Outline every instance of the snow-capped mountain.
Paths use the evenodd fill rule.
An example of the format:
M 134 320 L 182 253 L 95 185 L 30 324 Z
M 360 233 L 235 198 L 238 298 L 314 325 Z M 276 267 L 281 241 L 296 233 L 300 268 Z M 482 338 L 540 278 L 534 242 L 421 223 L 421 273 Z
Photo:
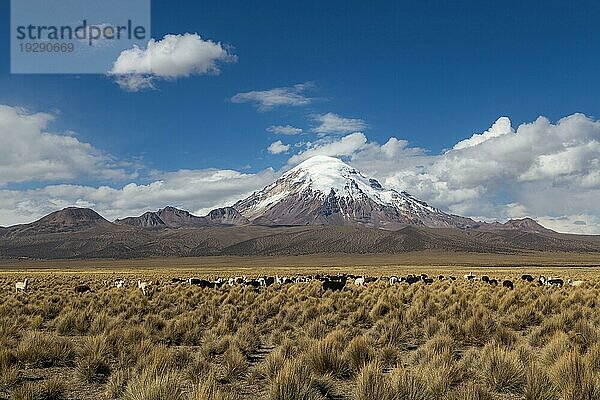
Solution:
M 476 227 L 478 223 L 470 219 L 445 213 L 413 197 L 407 193 L 384 188 L 377 180 L 367 177 L 339 159 L 327 156 L 315 156 L 305 161 L 288 171 L 275 182 L 232 206 L 244 216 L 255 223 L 269 225 L 361 225 L 380 228 L 395 229 L 408 225 L 434 227 Z

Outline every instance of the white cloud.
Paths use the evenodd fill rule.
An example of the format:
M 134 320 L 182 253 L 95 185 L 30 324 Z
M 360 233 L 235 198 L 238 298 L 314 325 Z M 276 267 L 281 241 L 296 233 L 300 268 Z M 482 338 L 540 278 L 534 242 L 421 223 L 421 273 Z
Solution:
M 109 155 L 95 148 L 91 144 L 82 142 L 70 133 L 53 133 L 48 130 L 49 125 L 54 121 L 55 116 L 47 113 L 33 113 L 21 108 L 4 105 L 0 105 L 0 171 L 0 187 L 9 183 L 37 181 L 69 181 L 77 178 L 86 177 L 109 180 L 121 180 L 136 177 L 135 173 L 129 172 Z
M 281 125 L 277 125 L 275 126 L 271 126 L 267 128 L 267 131 L 271 133 L 286 135 L 288 136 L 297 135 L 301 134 L 304 131 L 300 128 L 297 128 L 290 125 L 280 126 Z
M 600 233 L 599 226 L 600 228 L 600 218 L 595 215 L 580 214 L 576 215 L 570 215 L 558 217 L 542 216 L 536 218 L 539 223 L 550 229 L 560 232 L 571 232 L 585 234 L 596 235 Z
M 254 174 L 228 170 L 205 169 L 207 170 L 181 170 L 174 172 L 159 174 L 154 181 L 147 184 L 131 183 L 118 188 L 106 186 L 96 187 L 77 185 L 52 185 L 37 189 L 19 191 L 9 190 L 0 190 L 0 225 L 9 225 L 30 222 L 58 209 L 69 206 L 88 207 L 92 208 L 109 220 L 130 216 L 139 215 L 146 211 L 161 208 L 167 205 L 173 205 L 201 215 L 216 207 L 231 205 L 236 201 L 267 185 L 277 178 L 277 174 L 270 168 Z
M 267 149 L 270 154 L 278 154 L 283 153 L 289 150 L 290 149 L 290 145 L 284 145 L 281 140 L 277 140 L 279 141 L 274 142 L 269 145 Z
M 326 155 L 336 157 L 350 156 L 366 146 L 367 140 L 366 136 L 362 133 L 357 132 L 335 140 L 324 139 L 316 142 L 306 144 L 309 148 L 293 156 L 288 160 L 288 164 L 295 165 L 311 157 L 318 155 Z
M 308 104 L 313 100 L 306 96 L 305 92 L 311 89 L 314 85 L 309 82 L 302 84 L 298 84 L 291 87 L 283 87 L 260 91 L 251 91 L 234 95 L 230 100 L 234 103 L 255 103 L 259 111 L 267 111 L 278 106 L 300 106 Z
M 506 135 L 515 132 L 512 128 L 510 119 L 507 117 L 501 117 L 494 123 L 490 129 L 481 134 L 473 134 L 471 138 L 463 140 L 454 145 L 453 149 L 457 150 L 470 147 L 475 146 L 486 141 L 487 140 L 504 135 Z
M 439 207 L 461 215 L 489 218 L 517 218 L 529 216 L 551 222 L 562 230 L 570 232 L 600 233 L 600 225 L 597 218 L 582 219 L 587 224 L 563 223 L 561 218 L 580 215 L 600 215 L 600 147 L 600 122 L 578 113 L 553 123 L 542 117 L 531 123 L 522 124 L 513 132 L 508 118 L 502 118 L 487 131 L 460 142 L 450 150 L 440 155 L 428 155 L 424 150 L 407 146 L 406 142 L 393 138 L 385 144 L 368 143 L 349 154 L 352 164 L 366 173 L 378 177 L 382 182 L 399 190 L 405 190 Z
M 366 123 L 362 119 L 345 118 L 331 112 L 320 115 L 315 115 L 313 118 L 319 125 L 312 129 L 313 132 L 323 135 L 332 134 L 343 134 L 361 131 L 367 127 Z
M 114 76 L 117 83 L 126 90 L 136 91 L 153 88 L 157 79 L 172 80 L 193 75 L 214 74 L 220 74 L 219 63 L 236 62 L 238 58 L 229 52 L 227 48 L 220 43 L 209 40 L 204 40 L 197 34 L 187 33 L 182 35 L 165 35 L 162 40 L 150 39 L 145 50 L 136 46 L 120 53 L 108 75 Z

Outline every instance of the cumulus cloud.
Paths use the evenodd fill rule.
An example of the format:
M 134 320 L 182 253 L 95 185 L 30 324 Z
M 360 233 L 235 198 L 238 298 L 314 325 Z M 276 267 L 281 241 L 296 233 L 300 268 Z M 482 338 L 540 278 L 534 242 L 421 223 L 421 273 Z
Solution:
M 368 143 L 348 155 L 353 165 L 369 174 L 377 176 L 383 183 L 400 190 L 406 190 L 438 207 L 467 216 L 490 218 L 518 218 L 528 216 L 552 222 L 553 226 L 568 232 L 600 233 L 600 227 L 594 218 L 580 219 L 570 216 L 585 215 L 600 215 L 600 173 L 600 122 L 580 114 L 573 114 L 554 123 L 543 117 L 521 125 L 514 131 L 508 118 L 501 118 L 487 131 L 460 142 L 450 150 L 438 155 L 429 155 L 426 151 L 408 146 L 406 142 L 393 138 L 385 144 Z M 574 221 L 583 220 L 587 225 L 561 222 L 565 216 Z
M 274 142 L 269 145 L 267 149 L 270 154 L 278 154 L 283 153 L 289 150 L 291 145 L 287 145 L 283 144 L 281 140 L 277 140 L 279 141 Z
M 288 164 L 293 165 L 297 164 L 311 157 L 318 155 L 324 155 L 336 157 L 340 157 L 349 156 L 364 148 L 367 142 L 367 137 L 362 133 L 358 132 L 346 136 L 336 140 L 321 140 L 314 143 L 307 143 L 308 148 L 293 156 L 288 160 Z
M 0 148 L 0 226 L 30 222 L 53 211 L 69 206 L 93 208 L 109 219 L 140 214 L 148 210 L 173 205 L 201 214 L 215 207 L 229 205 L 270 183 L 279 176 L 274 170 L 269 168 L 256 173 L 245 173 L 233 170 L 212 169 L 194 170 L 180 170 L 172 172 L 153 172 L 148 176 L 140 177 L 135 173 L 127 171 L 133 167 L 118 160 L 69 134 L 54 133 L 47 130 L 56 116 L 46 113 L 34 113 L 15 107 L 0 105 L 0 140 L 3 144 Z M 32 182 L 31 189 L 15 190 L 6 184 Z M 107 181 L 106 185 L 70 184 L 74 182 Z M 115 182 L 131 182 L 125 184 Z
M 52 114 L 30 112 L 21 108 L 4 105 L 0 105 L 0 171 L 0 187 L 10 183 L 37 181 L 68 181 L 83 177 L 93 177 L 97 179 L 112 180 L 120 180 L 132 178 L 136 176 L 134 172 L 128 172 L 122 163 L 117 162 L 113 157 L 97 149 L 90 144 L 81 141 L 71 133 L 52 133 L 48 128 L 55 118 Z
M 345 118 L 330 112 L 328 113 L 314 116 L 313 118 L 318 124 L 312 131 L 321 135 L 354 133 L 362 130 L 367 127 L 366 123 L 361 119 Z
M 204 169 L 206 170 L 182 170 L 160 174 L 152 181 L 146 184 L 130 183 L 120 187 L 103 186 L 97 187 L 81 185 L 51 185 L 36 189 L 18 191 L 12 190 L 0 190 L 0 225 L 9 225 L 30 222 L 51 212 L 68 206 L 91 207 L 109 220 L 141 214 L 146 211 L 161 208 L 167 205 L 174 205 L 202 216 L 215 207 L 231 205 L 236 201 L 267 185 L 277 178 L 277 174 L 270 168 L 257 173 L 242 173 L 238 171 L 230 170 Z
M 271 126 L 267 128 L 267 131 L 271 133 L 277 134 L 288 135 L 286 136 L 298 135 L 303 133 L 303 129 L 294 127 L 290 125 L 280 126 L 282 125 L 274 125 L 276 126 Z
M 514 133 L 510 119 L 507 117 L 501 117 L 494 123 L 490 129 L 481 134 L 474 134 L 468 139 L 463 140 L 454 145 L 453 149 L 457 150 L 475 146 L 479 144 L 484 142 L 489 139 L 512 133 Z
M 283 87 L 260 91 L 253 91 L 235 94 L 230 100 L 234 103 L 252 103 L 256 105 L 259 111 L 264 112 L 278 106 L 300 106 L 309 104 L 313 99 L 304 94 L 314 86 L 311 82 L 299 84 L 290 87 Z
M 165 35 L 162 40 L 150 39 L 145 50 L 136 46 L 121 52 L 108 74 L 114 77 L 117 83 L 124 89 L 130 91 L 139 91 L 145 89 L 151 89 L 155 87 L 155 81 L 159 79 L 172 80 L 193 75 L 220 74 L 219 64 L 223 63 L 236 62 L 238 58 L 220 43 L 202 39 L 198 34 L 187 33 L 180 35 Z

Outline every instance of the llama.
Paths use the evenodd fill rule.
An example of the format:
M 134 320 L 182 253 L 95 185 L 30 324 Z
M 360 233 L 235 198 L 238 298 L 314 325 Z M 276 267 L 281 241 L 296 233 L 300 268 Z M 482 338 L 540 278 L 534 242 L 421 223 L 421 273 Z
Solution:
M 28 281 L 27 277 L 24 281 L 15 283 L 16 292 L 21 291 L 26 291 L 28 286 Z
M 150 289 L 150 285 L 151 287 L 152 282 L 140 282 L 142 281 L 138 279 L 138 290 L 139 288 L 142 292 L 145 297 Z
M 357 286 L 364 286 L 365 284 L 365 276 L 357 278 L 354 280 L 354 284 Z

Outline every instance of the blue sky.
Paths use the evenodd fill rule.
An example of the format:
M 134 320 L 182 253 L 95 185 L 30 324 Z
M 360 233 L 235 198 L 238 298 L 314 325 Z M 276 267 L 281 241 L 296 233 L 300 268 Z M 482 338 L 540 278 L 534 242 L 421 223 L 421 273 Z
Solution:
M 26 114 L 49 113 L 55 118 L 41 129 L 61 135 L 73 135 L 82 143 L 88 143 L 128 170 L 121 176 L 73 173 L 69 176 L 48 179 L 32 176 L 0 182 L 6 200 L 0 200 L 0 225 L 27 220 L 56 206 L 77 201 L 98 206 L 113 218 L 124 212 L 136 212 L 145 207 L 121 208 L 88 198 L 60 197 L 48 203 L 48 194 L 31 194 L 55 185 L 74 185 L 95 188 L 105 185 L 120 191 L 126 184 L 148 185 L 178 171 L 232 170 L 253 177 L 278 173 L 296 154 L 337 142 L 354 131 L 318 133 L 319 117 L 328 114 L 359 121 L 367 144 L 383 145 L 392 137 L 406 141 L 407 154 L 400 152 L 385 165 L 369 171 L 388 183 L 406 189 L 414 181 L 399 179 L 398 170 L 427 164 L 460 141 L 489 129 L 500 116 L 510 117 L 512 131 L 545 115 L 556 127 L 560 119 L 580 112 L 594 123 L 600 115 L 599 40 L 600 3 L 587 0 L 570 3 L 556 1 L 456 2 L 426 1 L 403 2 L 311 1 L 296 2 L 278 1 L 204 1 L 152 2 L 152 37 L 159 41 L 166 35 L 198 34 L 202 39 L 218 42 L 238 60 L 218 63 L 219 73 L 195 74 L 170 80 L 156 79 L 155 88 L 133 92 L 124 90 L 110 77 L 99 75 L 11 75 L 9 55 L 9 1 L 0 1 L 0 104 L 26 110 Z M 487 218 L 519 216 L 506 211 L 508 207 L 534 217 L 552 219 L 567 218 L 574 226 L 595 225 L 599 213 L 590 202 L 598 188 L 577 186 L 583 193 L 576 209 L 536 208 L 539 199 L 527 199 L 510 180 L 502 180 L 503 191 L 484 187 L 476 198 L 485 198 L 485 203 L 467 204 L 458 199 L 448 200 L 453 194 L 435 195 L 420 182 L 413 191 L 446 210 Z M 300 105 L 278 105 L 262 111 L 256 103 L 231 101 L 235 94 L 283 88 L 293 91 L 299 83 L 307 86 L 296 94 L 307 100 Z M 221 198 L 212 193 L 205 202 L 187 197 L 159 197 L 145 208 L 154 208 L 162 199 L 200 212 L 214 204 L 227 202 L 237 193 L 227 192 Z M 578 172 L 580 178 L 594 177 L 598 166 L 595 146 Z M 301 135 L 282 135 L 267 131 L 268 127 L 289 125 L 304 130 Z M 346 153 L 334 154 L 368 167 L 371 163 L 353 147 Z M 557 186 L 557 176 L 546 177 L 547 181 L 535 182 L 546 190 Z M 581 140 L 594 143 L 599 137 L 594 124 Z M 268 147 L 278 140 L 286 149 L 278 154 L 270 154 Z M 439 173 L 432 187 L 443 187 Z M 15 207 L 24 198 L 31 208 Z M 457 189 L 470 190 L 452 182 Z

